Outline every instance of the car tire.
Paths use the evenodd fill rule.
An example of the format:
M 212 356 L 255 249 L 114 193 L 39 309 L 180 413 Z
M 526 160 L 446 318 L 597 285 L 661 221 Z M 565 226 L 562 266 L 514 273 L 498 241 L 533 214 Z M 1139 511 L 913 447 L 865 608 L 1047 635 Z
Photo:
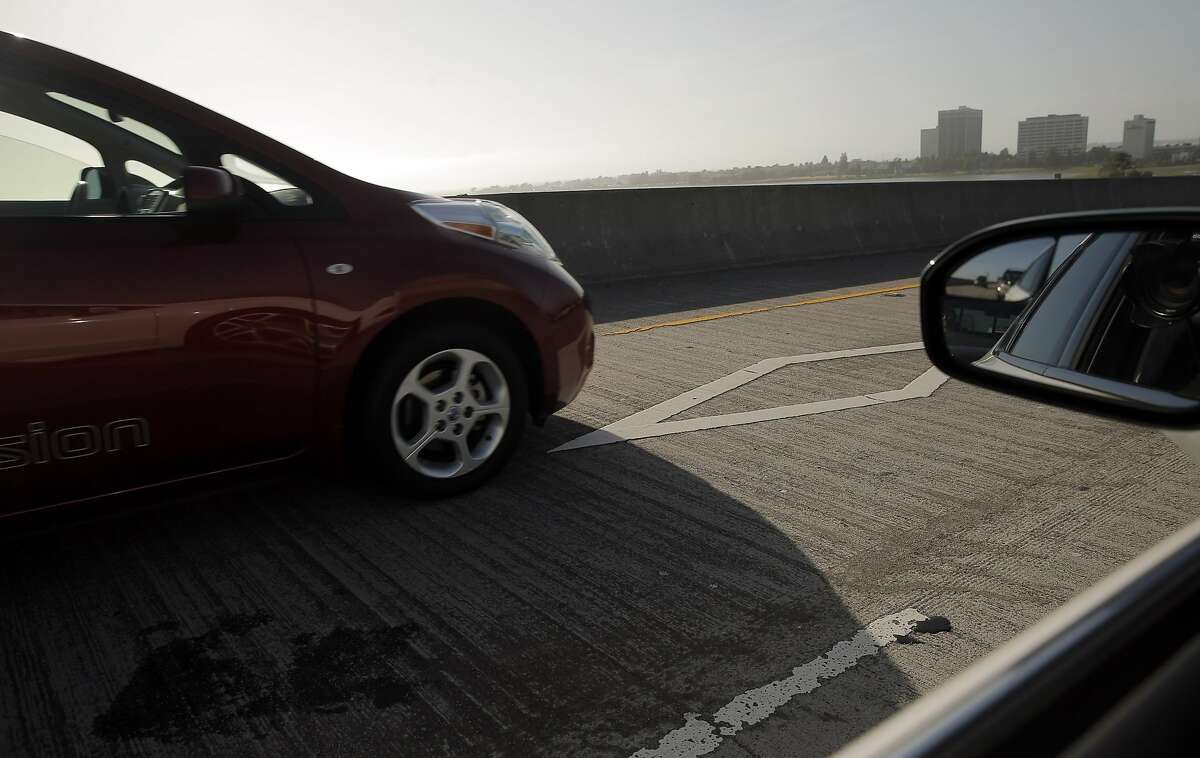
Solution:
M 507 342 L 494 332 L 474 324 L 454 323 L 401 335 L 394 349 L 377 367 L 367 386 L 360 423 L 363 452 L 377 473 L 404 495 L 422 498 L 441 498 L 463 493 L 481 485 L 499 471 L 518 446 L 528 415 L 528 386 L 522 363 Z

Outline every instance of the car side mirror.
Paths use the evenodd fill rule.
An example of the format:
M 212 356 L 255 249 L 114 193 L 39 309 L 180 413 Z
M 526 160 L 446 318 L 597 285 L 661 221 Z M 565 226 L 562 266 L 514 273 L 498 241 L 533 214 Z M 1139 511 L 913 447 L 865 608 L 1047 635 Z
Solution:
M 183 185 L 184 197 L 189 215 L 198 216 L 224 216 L 235 215 L 243 209 L 245 204 L 245 195 L 242 180 L 232 174 L 227 169 L 202 166 L 187 166 L 183 172 Z
M 921 331 L 930 360 L 946 374 L 966 382 L 1055 405 L 1167 427 L 1200 427 L 1200 209 L 1166 209 L 1073 214 L 1035 218 L 989 227 L 952 245 L 930 263 L 921 280 Z
M 109 199 L 115 196 L 112 180 L 106 169 L 97 167 L 87 167 L 81 171 L 79 183 L 83 190 L 83 199 L 89 201 Z

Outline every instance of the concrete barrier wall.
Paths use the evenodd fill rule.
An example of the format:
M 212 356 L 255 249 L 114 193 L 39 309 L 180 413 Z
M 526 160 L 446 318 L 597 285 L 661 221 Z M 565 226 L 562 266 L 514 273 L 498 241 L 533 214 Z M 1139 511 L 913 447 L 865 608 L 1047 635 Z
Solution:
M 1077 180 L 1014 180 L 773 185 L 519 193 L 485 196 L 510 206 L 527 217 L 549 239 L 570 270 L 582 281 L 595 282 L 815 259 L 939 247 L 984 226 L 1020 217 L 1077 210 L 1200 204 L 1200 176 Z

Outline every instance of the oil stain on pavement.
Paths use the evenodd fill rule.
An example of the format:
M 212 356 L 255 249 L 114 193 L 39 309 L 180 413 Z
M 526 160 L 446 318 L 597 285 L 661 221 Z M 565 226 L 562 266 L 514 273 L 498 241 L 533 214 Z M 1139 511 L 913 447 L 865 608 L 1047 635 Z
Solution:
M 399 673 L 416 626 L 411 624 L 362 629 L 340 626 L 322 635 L 302 634 L 291 638 L 292 662 L 284 671 L 247 638 L 251 632 L 274 621 L 268 614 L 225 615 L 206 633 L 172 639 L 150 649 L 106 711 L 94 718 L 94 735 L 109 741 L 150 738 L 165 742 L 187 740 L 206 734 L 265 736 L 268 729 L 279 728 L 281 715 L 300 712 L 339 713 L 362 701 L 382 710 L 410 698 L 417 681 Z M 144 638 L 175 632 L 179 624 L 169 621 L 144 628 L 138 636 Z

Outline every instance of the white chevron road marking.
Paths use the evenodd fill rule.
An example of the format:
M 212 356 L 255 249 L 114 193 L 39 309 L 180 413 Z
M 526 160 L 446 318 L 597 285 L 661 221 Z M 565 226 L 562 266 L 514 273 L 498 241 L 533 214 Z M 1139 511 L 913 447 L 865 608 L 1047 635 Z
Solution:
M 888 403 L 929 396 L 948 379 L 947 375 L 932 367 L 900 389 L 888 389 L 856 396 L 674 421 L 667 419 L 718 396 L 749 383 L 785 366 L 845 358 L 922 350 L 922 342 L 914 342 L 766 359 L 558 446 L 549 452 L 556 452 L 687 432 L 811 415 Z

